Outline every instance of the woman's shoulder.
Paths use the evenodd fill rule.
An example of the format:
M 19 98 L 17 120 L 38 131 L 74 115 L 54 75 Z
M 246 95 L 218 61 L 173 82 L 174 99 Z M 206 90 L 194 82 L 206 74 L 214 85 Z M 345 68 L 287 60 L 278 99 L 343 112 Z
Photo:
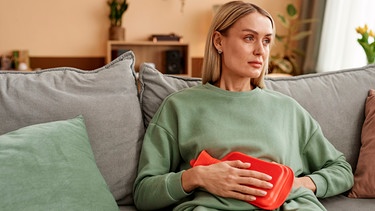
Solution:
M 268 96 L 270 101 L 281 106 L 286 110 L 284 111 L 288 110 L 285 108 L 289 108 L 287 109 L 292 112 L 297 112 L 306 115 L 310 116 L 309 112 L 295 99 L 292 97 L 286 94 L 282 93 L 278 91 L 273 90 L 264 88 L 265 89 L 262 89 L 264 94 Z
M 183 88 L 171 93 L 163 99 L 163 104 L 170 102 L 179 101 L 184 101 L 188 100 L 197 95 L 203 88 L 201 84 L 200 84 L 190 87 Z
M 195 85 L 195 86 L 183 88 L 180 89 L 172 92 L 167 95 L 163 98 L 159 98 L 159 100 L 162 100 L 160 104 L 156 103 L 158 106 L 157 110 L 154 116 L 153 117 L 153 121 L 155 122 L 161 114 L 178 112 L 176 111 L 182 109 L 182 110 L 189 106 L 190 103 L 192 103 L 191 96 L 194 96 L 193 92 L 200 89 L 201 85 Z
M 297 107 L 301 108 L 302 106 L 299 104 L 297 100 L 296 100 L 292 97 L 286 94 L 273 90 L 265 88 L 261 90 L 265 93 L 263 94 L 268 97 L 270 101 L 272 101 L 276 103 L 280 103 L 285 104 L 289 106 Z
M 202 84 L 197 84 L 199 85 L 195 85 L 190 87 L 183 88 L 171 93 L 168 97 L 169 98 L 183 97 L 186 96 L 193 94 L 191 93 L 196 93 L 203 89 L 203 88 Z
M 288 95 L 285 94 L 277 91 L 265 88 L 262 89 L 262 90 L 264 94 L 268 96 L 269 97 L 276 99 L 283 100 L 292 101 L 296 101 L 293 98 Z

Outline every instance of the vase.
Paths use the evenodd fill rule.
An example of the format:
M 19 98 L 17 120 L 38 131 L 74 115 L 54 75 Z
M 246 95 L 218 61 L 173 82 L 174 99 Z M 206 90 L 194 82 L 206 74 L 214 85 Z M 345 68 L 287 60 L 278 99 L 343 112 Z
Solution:
M 109 40 L 118 40 L 120 41 L 125 40 L 125 28 L 120 26 L 111 26 L 109 29 Z

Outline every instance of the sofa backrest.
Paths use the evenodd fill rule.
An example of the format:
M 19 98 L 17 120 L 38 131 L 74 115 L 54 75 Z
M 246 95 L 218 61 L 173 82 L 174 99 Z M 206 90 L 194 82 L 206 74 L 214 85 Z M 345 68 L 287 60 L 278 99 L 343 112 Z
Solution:
M 22 127 L 40 123 L 69 119 L 79 115 L 83 116 L 97 165 L 118 204 L 133 204 L 132 188 L 136 173 L 139 152 L 144 132 L 144 126 L 141 113 L 134 69 L 134 54 L 129 51 L 102 68 L 90 71 L 85 71 L 73 68 L 65 67 L 48 69 L 30 72 L 0 71 L 0 135 Z
M 362 68 L 356 68 L 332 72 L 305 75 L 281 78 L 277 77 L 273 78 L 269 77 L 266 78 L 266 88 L 275 90 L 290 96 L 297 100 L 320 124 L 325 135 L 337 149 L 343 152 L 354 170 L 356 165 L 360 146 L 361 130 L 364 119 L 364 106 L 367 95 L 370 88 L 375 88 L 375 66 L 370 65 Z M 140 97 L 142 110 L 144 117 L 144 121 L 146 126 L 161 103 L 164 98 L 173 92 L 185 88 L 199 84 L 201 80 L 197 78 L 192 78 L 164 75 L 152 67 L 146 64 L 142 64 L 140 70 L 140 78 L 141 90 Z
M 325 135 L 335 147 L 344 153 L 348 161 L 351 165 L 353 169 L 355 169 L 359 153 L 361 142 L 361 130 L 365 116 L 364 111 L 366 98 L 370 89 L 375 87 L 375 66 L 365 66 L 367 67 L 348 69 L 339 71 L 307 75 L 303 75 L 298 77 L 282 78 L 270 78 L 265 82 L 268 88 L 281 92 L 294 98 L 319 122 Z

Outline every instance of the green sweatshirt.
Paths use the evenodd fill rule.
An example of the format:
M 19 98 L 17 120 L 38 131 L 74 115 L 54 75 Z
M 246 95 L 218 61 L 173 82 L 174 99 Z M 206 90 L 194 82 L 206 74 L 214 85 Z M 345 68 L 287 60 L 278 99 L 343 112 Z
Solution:
M 329 197 L 347 191 L 353 184 L 353 177 L 352 170 L 342 153 L 335 149 L 333 145 L 325 138 L 318 123 L 293 99 L 280 93 L 270 90 L 257 88 L 247 92 L 232 92 L 224 90 L 207 83 L 183 90 L 175 93 L 166 98 L 154 116 L 148 127 L 145 135 L 138 168 L 138 174 L 134 186 L 134 198 L 137 208 L 141 210 L 153 210 L 160 209 L 165 210 L 169 207 L 174 207 L 174 210 L 255 210 L 259 209 L 244 201 L 219 197 L 200 189 L 188 194 L 181 187 L 181 176 L 183 171 L 190 168 L 189 161 L 196 158 L 202 150 L 206 150 L 211 156 L 220 159 L 230 152 L 237 151 L 268 161 L 272 161 L 286 165 L 292 168 L 296 177 L 307 175 L 313 180 L 317 187 L 316 196 L 309 190 L 305 188 L 293 189 L 283 206 L 283 210 L 325 210 L 316 197 Z

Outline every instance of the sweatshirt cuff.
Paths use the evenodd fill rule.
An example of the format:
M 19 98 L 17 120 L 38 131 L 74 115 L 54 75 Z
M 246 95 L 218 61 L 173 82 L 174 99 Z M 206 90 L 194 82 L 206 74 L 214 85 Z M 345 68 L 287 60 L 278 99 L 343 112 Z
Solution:
M 308 175 L 313 181 L 315 183 L 316 187 L 316 191 L 315 195 L 318 197 L 323 197 L 325 196 L 327 192 L 327 188 L 328 186 L 327 182 L 324 177 L 320 176 L 322 175 L 314 174 L 310 174 L 312 175 Z
M 177 201 L 181 200 L 181 199 L 186 197 L 191 194 L 185 192 L 182 187 L 182 179 L 181 179 L 183 170 L 177 173 L 170 173 L 167 179 L 167 189 L 169 194 L 171 198 Z

